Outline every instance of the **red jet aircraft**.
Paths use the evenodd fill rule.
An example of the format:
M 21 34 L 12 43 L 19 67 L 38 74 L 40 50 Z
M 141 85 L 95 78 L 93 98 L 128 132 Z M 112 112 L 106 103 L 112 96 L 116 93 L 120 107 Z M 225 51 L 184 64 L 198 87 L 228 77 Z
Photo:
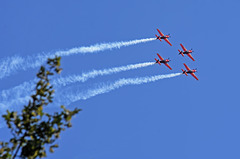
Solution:
M 178 48 L 179 54 L 181 54 L 184 58 L 184 54 L 186 54 L 194 61 L 195 61 L 191 55 L 192 51 L 193 52 L 192 48 L 191 50 L 187 50 L 182 44 L 180 44 L 183 50 L 184 51 L 180 51 Z
M 161 41 L 161 39 L 163 39 L 171 46 L 173 45 L 169 42 L 168 38 L 170 37 L 170 33 L 169 35 L 165 35 L 158 29 L 156 30 L 159 32 L 160 36 L 159 36 L 155 34 L 155 35 L 157 38 L 158 39 Z
M 160 59 L 160 60 L 155 58 L 157 64 L 158 63 L 160 66 L 162 62 L 164 64 L 171 70 L 173 69 L 167 64 L 170 60 L 169 59 L 165 59 L 165 61 L 157 52 L 157 54 Z
M 180 69 L 183 71 L 183 75 L 184 73 L 187 77 L 188 75 L 186 74 L 190 74 L 197 80 L 199 80 L 194 73 L 198 71 L 196 69 L 192 69 L 192 71 L 184 62 L 184 65 L 187 70 Z

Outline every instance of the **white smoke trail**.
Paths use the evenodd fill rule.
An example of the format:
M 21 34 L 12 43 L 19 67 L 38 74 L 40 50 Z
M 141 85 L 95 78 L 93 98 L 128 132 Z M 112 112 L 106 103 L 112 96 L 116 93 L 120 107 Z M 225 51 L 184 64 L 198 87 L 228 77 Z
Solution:
M 52 58 L 57 55 L 58 56 L 67 56 L 75 54 L 79 54 L 94 53 L 101 51 L 114 49 L 116 48 L 120 48 L 124 46 L 128 46 L 146 42 L 152 41 L 156 39 L 157 38 L 145 38 L 147 39 L 133 40 L 132 41 L 105 43 L 92 45 L 87 47 L 86 46 L 75 48 L 69 49 L 71 50 L 62 51 L 58 51 L 54 53 L 44 53 L 31 56 L 24 57 L 16 56 L 5 58 L 0 60 L 0 79 L 5 78 L 3 77 L 9 76 L 15 72 L 19 70 L 26 70 L 30 68 L 34 68 L 38 67 L 44 63 L 47 59 L 48 58 Z
M 146 63 L 132 64 L 125 66 L 111 68 L 107 69 L 99 70 L 94 70 L 87 73 L 83 73 L 82 75 L 74 75 L 63 78 L 59 78 L 53 81 L 53 85 L 57 85 L 56 86 L 60 85 L 65 86 L 72 83 L 79 82 L 84 82 L 90 78 L 95 78 L 96 76 L 100 76 L 107 75 L 115 73 L 119 73 L 119 72 L 131 70 L 145 67 L 150 66 L 155 64 L 155 62 L 144 62 Z
M 72 93 L 67 92 L 67 94 L 61 94 L 61 96 L 58 96 L 54 97 L 58 100 L 57 104 L 59 102 L 62 104 L 68 105 L 73 102 L 80 100 L 85 100 L 95 96 L 98 95 L 110 92 L 111 91 L 117 89 L 126 85 L 138 85 L 146 83 L 158 81 L 158 80 L 162 79 L 175 77 L 180 75 L 183 73 L 172 73 L 174 74 L 160 75 L 152 76 L 148 77 L 130 78 L 124 78 L 117 81 L 109 85 L 106 85 L 100 86 L 97 88 L 88 90 L 87 92 L 80 92 L 74 93 L 77 95 L 75 95 Z M 18 100 L 15 100 L 7 103 L 0 103 L 1 112 L 6 111 L 4 110 L 9 109 L 8 106 L 14 104 L 18 102 L 24 101 L 24 102 L 29 100 L 31 98 L 27 97 L 23 97 Z M 0 123 L 0 127 L 1 129 L 1 125 Z
M 18 106 L 21 104 L 25 104 L 29 102 L 30 96 L 33 92 L 35 87 L 36 82 L 37 84 L 37 79 L 34 79 L 34 80 L 26 82 L 23 83 L 19 85 L 9 89 L 5 90 L 1 90 L 0 93 L 0 111 L 5 110 L 9 107 L 9 108 L 14 106 Z
M 146 62 L 144 63 L 132 64 L 125 66 L 115 67 L 107 69 L 98 70 L 94 70 L 86 73 L 82 73 L 81 75 L 71 75 L 71 76 L 54 79 L 52 83 L 54 87 L 54 89 L 59 89 L 63 86 L 66 86 L 73 83 L 80 82 L 84 82 L 88 80 L 90 78 L 94 78 L 98 76 L 108 75 L 110 74 L 117 73 L 130 70 L 141 68 L 153 65 L 156 63 L 154 62 Z M 0 106 L 3 105 L 14 105 L 25 103 L 30 99 L 29 97 L 31 93 L 33 93 L 35 82 L 36 84 L 37 80 L 36 78 L 35 80 L 27 82 L 25 82 L 19 85 L 9 89 L 0 91 Z
M 76 93 L 75 94 L 71 93 L 68 96 L 69 92 L 66 94 L 65 94 L 63 98 L 59 98 L 60 102 L 62 99 L 64 101 L 66 105 L 68 105 L 73 102 L 80 100 L 85 100 L 100 94 L 103 94 L 111 91 L 117 89 L 126 85 L 138 85 L 146 83 L 158 81 L 158 80 L 162 79 L 175 77 L 183 74 L 181 73 L 173 73 L 171 74 L 163 75 L 159 75 L 147 77 L 131 78 L 125 78 L 118 80 L 113 83 L 109 85 L 107 85 L 99 86 L 99 88 L 91 89 L 85 92 L 81 92 L 79 91 Z
M 62 51 L 56 52 L 56 54 L 54 55 L 61 56 L 67 56 L 73 54 L 80 53 L 84 54 L 87 53 L 91 53 L 100 51 L 109 50 L 117 48 L 119 49 L 124 46 L 126 47 L 127 46 L 133 45 L 141 43 L 143 43 L 151 41 L 156 40 L 156 38 L 145 38 L 147 39 L 143 39 L 128 41 L 126 41 L 107 43 L 98 44 L 87 47 L 84 47 L 74 48 L 67 51 Z

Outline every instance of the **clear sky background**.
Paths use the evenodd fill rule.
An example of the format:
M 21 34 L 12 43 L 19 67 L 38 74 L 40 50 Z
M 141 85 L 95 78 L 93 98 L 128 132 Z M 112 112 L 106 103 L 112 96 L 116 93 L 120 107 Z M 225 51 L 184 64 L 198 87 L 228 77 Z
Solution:
M 130 40 L 155 37 L 157 27 L 165 34 L 171 33 L 170 43 L 174 44 L 171 48 L 166 42 L 155 41 L 122 48 L 105 51 L 94 54 L 82 55 L 74 55 L 62 58 L 63 73 L 59 76 L 78 74 L 95 69 L 108 68 L 130 64 L 153 61 L 157 52 L 163 57 L 173 60 L 169 63 L 173 70 L 171 71 L 163 65 L 156 65 L 141 69 L 96 78 L 83 83 L 78 83 L 73 86 L 79 89 L 85 90 L 101 83 L 110 83 L 122 78 L 130 78 L 180 72 L 184 62 L 191 68 L 198 68 L 197 74 L 199 81 L 190 76 L 180 76 L 142 85 L 126 86 L 108 93 L 96 96 L 87 100 L 82 100 L 72 103 L 67 107 L 72 109 L 76 107 L 83 109 L 73 120 L 73 127 L 65 131 L 58 142 L 60 146 L 53 154 L 49 154 L 47 158 L 101 159 L 155 159 L 159 158 L 168 159 L 210 159 L 214 158 L 223 159 L 229 158 L 234 159 L 240 159 L 240 132 L 239 123 L 240 119 L 239 84 L 239 39 L 240 33 L 239 12 L 240 0 L 171 0 L 167 1 L 161 0 L 150 0 L 146 1 L 128 0 L 115 1 L 107 0 L 96 1 L 90 0 L 56 1 L 35 1 L 22 1 L 0 2 L 0 59 L 17 55 L 22 56 L 35 55 L 39 53 L 70 49 L 74 47 L 87 46 L 98 43 Z M 34 78 L 38 69 L 29 69 L 1 79 L 0 90 L 8 89 Z M 196 51 L 191 55 L 196 59 L 195 63 L 189 58 L 178 55 L 178 50 L 181 42 L 187 48 Z M 0 140 L 7 140 L 10 133 L 5 127 L 0 129 Z M 16 110 L 20 110 L 20 106 L 16 108 Z

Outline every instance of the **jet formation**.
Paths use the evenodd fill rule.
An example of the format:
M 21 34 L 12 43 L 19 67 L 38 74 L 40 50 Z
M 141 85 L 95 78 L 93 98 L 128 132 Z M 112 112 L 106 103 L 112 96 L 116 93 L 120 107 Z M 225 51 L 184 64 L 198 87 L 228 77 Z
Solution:
M 192 49 L 188 50 L 181 44 L 180 45 L 183 50 L 184 51 L 182 51 L 178 49 L 179 53 L 180 56 L 181 54 L 184 58 L 184 55 L 186 55 L 190 58 L 191 58 L 192 61 L 196 61 L 195 60 L 192 56 L 193 51 Z M 195 74 L 196 71 L 197 73 L 197 69 L 191 69 L 184 63 L 183 65 L 185 66 L 186 70 L 181 69 L 183 73 L 181 73 L 186 75 L 187 77 L 189 73 L 190 74 L 197 80 L 199 80 Z M 166 35 L 164 35 L 158 28 L 157 30 L 160 35 L 156 35 L 155 33 L 156 39 L 157 41 L 157 39 L 161 41 L 162 41 L 162 39 L 166 41 L 171 47 L 172 45 L 168 39 L 169 37 L 170 39 L 170 34 Z M 157 62 L 160 66 L 161 64 L 161 63 L 166 65 L 171 71 L 173 69 L 169 66 L 168 62 L 170 62 L 170 61 L 169 57 L 168 59 L 163 59 L 157 52 L 157 56 L 160 58 L 158 59 L 155 58 L 156 64 Z

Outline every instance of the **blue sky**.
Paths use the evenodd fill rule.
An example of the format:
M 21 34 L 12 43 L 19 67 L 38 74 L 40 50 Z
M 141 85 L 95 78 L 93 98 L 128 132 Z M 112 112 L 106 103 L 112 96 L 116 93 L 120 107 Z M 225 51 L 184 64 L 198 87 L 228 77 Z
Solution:
M 174 45 L 171 47 L 165 42 L 154 41 L 122 48 L 105 51 L 87 55 L 74 55 L 62 58 L 63 73 L 59 76 L 78 74 L 96 69 L 108 68 L 143 62 L 153 61 L 157 52 L 163 57 L 173 60 L 169 63 L 174 70 L 170 71 L 167 67 L 155 65 L 149 67 L 91 79 L 84 83 L 78 83 L 71 86 L 83 91 L 94 87 L 99 84 L 110 83 L 122 78 L 131 78 L 180 72 L 184 62 L 191 68 L 198 68 L 198 81 L 191 77 L 181 76 L 141 85 L 125 86 L 105 94 L 98 95 L 87 100 L 81 100 L 70 104 L 67 108 L 77 107 L 83 109 L 73 120 L 73 127 L 62 134 L 58 142 L 60 146 L 53 154 L 49 154 L 48 158 L 56 158 L 113 159 L 144 158 L 189 159 L 216 158 L 223 159 L 227 158 L 236 159 L 240 157 L 239 151 L 240 131 L 238 124 L 239 120 L 240 104 L 238 100 L 239 81 L 238 64 L 240 57 L 238 43 L 240 34 L 239 11 L 239 1 L 235 0 L 226 1 L 222 0 L 186 0 L 180 1 L 176 0 L 168 1 L 159 0 L 141 1 L 128 0 L 114 1 L 107 0 L 99 1 L 84 0 L 76 1 L 69 2 L 63 1 L 56 1 L 8 2 L 4 1 L 0 2 L 0 48 L 1 52 L 0 59 L 17 55 L 24 57 L 26 56 L 63 50 L 106 42 L 125 41 L 137 39 L 154 37 L 157 27 L 165 34 L 171 33 L 170 42 Z M 0 90 L 8 89 L 27 81 L 34 79 L 37 68 L 18 72 L 8 77 L 1 79 Z M 180 42 L 187 48 L 196 51 L 191 55 L 197 60 L 193 62 L 190 58 L 179 56 L 177 49 L 180 49 Z M 6 128 L 2 128 L 0 132 L 1 140 L 7 140 L 9 132 Z M 63 87 L 61 91 L 68 91 L 73 87 Z M 12 108 L 19 110 L 21 106 Z

